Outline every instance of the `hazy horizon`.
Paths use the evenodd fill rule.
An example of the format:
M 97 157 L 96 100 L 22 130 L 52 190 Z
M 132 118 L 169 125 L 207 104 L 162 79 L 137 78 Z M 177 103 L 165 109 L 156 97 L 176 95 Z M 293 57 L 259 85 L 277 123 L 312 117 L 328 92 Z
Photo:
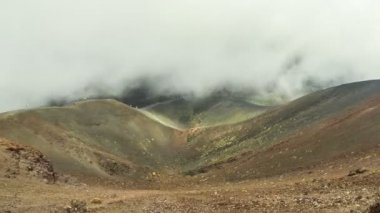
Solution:
M 129 88 L 137 87 L 141 79 L 147 79 L 158 94 L 187 93 L 202 96 L 212 90 L 226 85 L 233 88 L 251 91 L 261 96 L 277 94 L 289 100 L 317 89 L 349 82 L 380 78 L 380 61 L 376 58 L 380 53 L 380 13 L 380 2 L 372 0 L 357 1 L 351 0 L 334 0 L 327 2 L 317 1 L 287 0 L 229 1 L 225 0 L 181 1 L 170 0 L 156 1 L 152 0 L 130 1 L 113 0 L 109 1 L 94 0 L 66 1 L 37 0 L 33 1 L 7 0 L 0 3 L 0 112 L 44 105 L 51 99 L 77 99 L 100 95 L 119 96 Z

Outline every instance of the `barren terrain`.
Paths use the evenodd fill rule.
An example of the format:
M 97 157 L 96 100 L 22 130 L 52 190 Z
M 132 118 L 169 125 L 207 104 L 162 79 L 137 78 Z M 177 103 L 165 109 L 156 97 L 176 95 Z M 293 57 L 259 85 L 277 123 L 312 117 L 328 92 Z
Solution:
M 93 100 L 78 102 L 66 106 L 35 109 L 0 114 L 0 212 L 380 212 L 380 81 L 370 81 L 344 85 L 316 92 L 281 106 L 269 107 L 259 106 L 234 99 L 210 98 L 195 103 L 175 100 L 136 109 L 114 100 Z

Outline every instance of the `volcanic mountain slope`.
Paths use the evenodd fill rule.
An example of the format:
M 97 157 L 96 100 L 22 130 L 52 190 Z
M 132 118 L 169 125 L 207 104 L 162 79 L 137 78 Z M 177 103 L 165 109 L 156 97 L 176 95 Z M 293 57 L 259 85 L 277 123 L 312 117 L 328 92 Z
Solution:
M 149 116 L 166 124 L 177 128 L 184 129 L 195 127 L 206 127 L 237 123 L 246 120 L 250 119 L 268 110 L 271 107 L 257 105 L 250 102 L 241 97 L 237 97 L 217 94 L 198 99 L 189 99 L 179 98 L 151 105 L 143 108 L 142 110 Z
M 65 107 L 56 107 L 7 113 L 0 115 L 0 137 L 10 139 L 19 143 L 31 146 L 45 154 L 58 172 L 81 176 L 142 180 L 153 171 L 176 173 L 179 169 L 185 174 L 195 175 L 201 173 L 206 173 L 210 170 L 223 173 L 224 177 L 234 180 L 276 175 L 302 168 L 307 168 L 314 165 L 358 152 L 379 149 L 380 127 L 380 81 L 370 81 L 344 85 L 320 91 L 306 96 L 282 106 L 270 109 L 264 113 L 239 123 L 206 127 L 198 127 L 180 130 L 173 128 L 146 115 L 146 110 L 170 114 L 174 119 L 173 123 L 180 122 L 184 125 L 190 125 L 197 118 L 206 118 L 203 124 L 223 122 L 231 122 L 240 109 L 244 115 L 254 115 L 261 108 L 241 101 L 224 100 L 217 98 L 199 101 L 200 104 L 191 104 L 182 99 L 166 103 L 160 103 L 147 109 L 137 110 L 114 100 L 99 100 L 79 102 Z M 184 115 L 190 115 L 183 120 Z
M 182 132 L 163 125 L 149 118 L 135 109 L 121 103 L 111 100 L 101 100 L 99 101 L 91 101 L 79 102 L 69 106 L 48 108 L 7 113 L 0 115 L 0 137 L 11 139 L 19 143 L 31 146 L 41 151 L 51 160 L 54 167 L 58 172 L 79 176 L 113 178 L 119 177 L 137 179 L 144 179 L 149 172 L 169 164 L 174 166 L 177 151 L 184 143 Z
M 140 110 L 112 100 L 96 100 L 79 102 L 66 106 L 12 112 L 0 114 L 0 211 L 54 211 L 73 212 L 79 205 L 84 211 L 85 204 L 72 198 L 78 198 L 91 202 L 90 207 L 94 212 L 237 212 L 314 212 L 319 210 L 329 212 L 348 212 L 354 209 L 360 212 L 365 209 L 378 209 L 380 194 L 380 81 L 370 81 L 344 85 L 316 92 L 284 105 L 270 108 L 258 115 L 256 106 L 248 105 L 241 100 L 217 99 L 197 105 L 190 104 L 183 100 L 162 103 Z M 74 176 L 89 186 L 61 185 L 61 175 Z M 29 177 L 54 182 L 58 180 L 57 184 L 49 185 L 33 181 Z M 243 108 L 243 115 L 253 115 L 234 120 L 236 114 Z M 125 191 L 125 187 L 143 189 L 139 191 Z M 205 119 L 199 123 L 195 122 L 198 116 Z M 166 189 L 161 191 L 144 191 L 148 189 Z M 167 120 L 161 121 L 159 114 Z M 182 115 L 189 115 L 185 120 Z M 69 203 L 69 207 L 61 209 Z
M 140 181 L 145 183 L 147 178 L 158 171 L 163 174 L 168 170 L 177 170 L 178 164 L 187 155 L 186 142 L 187 131 L 181 131 L 163 124 L 163 122 L 152 119 L 144 114 L 146 113 L 114 100 L 92 100 L 78 102 L 62 107 L 52 107 L 21 111 L 11 112 L 0 114 L 0 136 L 34 148 L 44 153 L 54 166 L 55 170 L 60 173 L 88 179 L 99 179 L 97 178 L 125 181 L 131 180 L 133 184 Z
M 250 120 L 238 124 L 222 126 L 204 129 L 196 129 L 189 135 L 188 144 L 196 153 L 191 161 L 183 167 L 187 174 L 193 174 L 205 173 L 212 170 L 223 175 L 224 178 L 231 180 L 238 180 L 284 174 L 291 171 L 309 168 L 318 164 L 350 156 L 355 153 L 380 152 L 380 81 L 370 81 L 348 84 L 324 90 L 308 95 L 283 106 L 278 107 Z M 375 158 L 380 159 L 375 153 Z

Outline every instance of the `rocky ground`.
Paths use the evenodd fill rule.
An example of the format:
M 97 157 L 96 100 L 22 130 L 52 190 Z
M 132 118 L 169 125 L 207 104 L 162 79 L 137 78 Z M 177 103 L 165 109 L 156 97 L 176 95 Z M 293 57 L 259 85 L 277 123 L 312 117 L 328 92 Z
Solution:
M 60 213 L 85 212 L 184 212 L 326 212 L 380 212 L 380 176 L 379 159 L 376 153 L 362 155 L 353 155 L 348 158 L 341 159 L 307 169 L 303 169 L 277 176 L 236 182 L 229 182 L 220 177 L 219 173 L 232 168 L 225 167 L 194 176 L 170 175 L 153 172 L 147 180 L 141 181 L 139 186 L 130 184 L 79 179 L 57 173 L 53 169 L 50 163 L 43 154 L 30 147 L 16 144 L 3 138 L 0 142 L 0 212 L 56 212 Z
M 40 152 L 28 146 L 17 144 L 5 139 L 0 139 L 0 212 L 56 212 L 61 213 L 84 212 L 185 212 L 307 212 L 368 212 L 373 213 L 380 212 L 380 167 L 377 149 L 363 154 L 354 154 L 325 163 L 275 176 L 232 182 L 222 178 L 224 173 L 234 168 L 229 165 L 212 170 L 202 174 L 184 176 L 179 173 L 166 174 L 159 172 L 152 172 L 147 179 L 139 181 L 139 185 L 131 183 L 88 180 L 60 174 L 54 170 L 48 159 Z
M 97 186 L 78 183 L 72 184 L 57 182 L 53 184 L 35 180 L 15 178 L 1 178 L 0 187 L 0 212 L 373 212 L 379 212 L 380 192 L 380 171 L 375 171 L 360 169 L 341 176 L 329 175 L 318 178 L 313 177 L 303 173 L 297 173 L 285 176 L 237 183 L 229 183 L 215 184 L 211 183 L 197 184 L 191 182 L 186 186 L 173 189 L 149 190 L 133 190 L 112 186 Z
M 8 140 L 0 138 L 0 175 L 1 175 L 7 178 L 15 178 L 19 176 L 26 176 L 35 178 L 40 179 L 48 183 L 54 183 L 56 178 L 55 173 L 51 164 L 42 153 L 30 147 L 23 145 L 17 144 Z

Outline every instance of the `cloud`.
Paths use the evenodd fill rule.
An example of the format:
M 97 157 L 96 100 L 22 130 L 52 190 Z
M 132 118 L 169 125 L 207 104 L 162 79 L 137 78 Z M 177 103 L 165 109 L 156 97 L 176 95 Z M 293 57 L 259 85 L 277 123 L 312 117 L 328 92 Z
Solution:
M 230 84 L 254 89 L 262 94 L 280 92 L 287 98 L 294 98 L 305 93 L 319 82 L 322 86 L 380 77 L 380 63 L 377 58 L 380 53 L 380 12 L 380 3 L 374 0 L 332 0 L 328 2 L 316 0 L 258 0 L 254 1 L 242 0 L 238 1 L 224 0 L 143 0 L 137 1 L 123 0 L 68 0 L 62 1 L 40 0 L 30 1 L 24 0 L 0 1 L 0 111 L 43 105 L 49 98 L 56 97 L 81 98 L 98 92 L 117 95 L 139 78 L 160 76 L 154 84 L 156 89 L 163 92 L 169 91 L 188 92 L 200 95 L 223 84 Z M 308 87 L 308 82 L 313 82 L 312 86 Z

